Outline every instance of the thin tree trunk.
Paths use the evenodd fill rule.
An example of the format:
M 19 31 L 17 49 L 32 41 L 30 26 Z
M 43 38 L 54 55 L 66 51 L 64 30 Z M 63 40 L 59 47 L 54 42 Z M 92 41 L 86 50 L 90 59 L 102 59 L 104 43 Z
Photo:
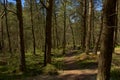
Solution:
M 73 49 L 75 49 L 75 40 L 74 33 L 71 22 L 70 23 L 70 18 L 69 21 L 69 26 L 71 30 L 73 43 Z
M 92 37 L 91 42 L 92 50 L 94 48 L 95 42 L 95 33 L 94 35 L 95 31 L 94 20 L 94 8 L 95 10 L 94 6 L 94 2 L 92 0 L 92 3 L 91 8 L 92 10 L 91 14 L 92 12 L 91 17 L 92 18 L 91 21 L 92 19 L 91 24 L 92 28 L 91 26 L 92 30 L 91 33 Z
M 86 54 L 89 54 L 89 50 L 91 45 L 90 46 L 91 40 L 91 35 L 92 23 L 92 0 L 89 0 L 89 4 L 88 17 L 88 25 L 87 30 L 86 43 L 86 51 L 85 49 Z
M 85 47 L 86 35 L 86 26 L 87 14 L 87 0 L 84 0 L 83 4 L 84 2 L 83 10 L 84 8 L 83 19 L 83 25 L 81 31 L 82 29 L 82 38 L 81 43 L 82 51 L 85 51 Z
M 30 7 L 31 19 L 31 25 L 32 29 L 33 41 L 33 54 L 36 55 L 36 46 L 35 39 L 36 41 L 35 36 L 34 28 L 33 15 L 33 9 L 32 4 L 33 0 L 30 0 Z
M 59 40 L 58 31 L 58 27 L 57 29 L 58 25 L 57 22 L 57 17 L 55 13 L 54 12 L 55 20 L 55 26 L 56 38 L 56 45 L 58 49 L 59 45 Z
M 53 21 L 52 24 L 53 25 L 52 28 L 52 38 L 53 42 L 51 43 L 53 43 L 52 46 L 54 48 L 56 48 L 56 44 L 55 33 L 55 26 Z
M 103 23 L 104 21 L 103 26 L 104 24 L 103 29 L 102 37 L 101 48 L 101 52 L 99 58 L 98 71 L 97 80 L 110 80 L 110 71 L 111 67 L 112 55 L 114 47 L 113 42 L 114 34 L 114 30 L 116 26 L 116 21 L 115 23 L 116 19 L 116 4 L 117 0 L 105 0 L 104 3 L 103 18 Z
M 64 26 L 63 39 L 63 54 L 65 54 L 66 44 L 66 0 L 65 0 L 63 4 L 64 8 Z
M 98 48 L 101 38 L 101 36 L 103 28 L 103 13 L 101 13 L 101 24 L 100 31 L 98 36 L 98 40 L 97 38 L 96 41 L 93 51 L 94 54 L 97 54 Z
M 0 43 L 0 53 L 3 53 L 3 21 L 1 17 L 0 22 L 0 30 L 1 34 L 0 32 L 1 37 L 0 38 L 1 38 Z
M 1 39 L 2 51 L 4 54 L 4 33 L 3 24 L 3 20 L 1 20 Z
M 53 0 L 49 0 L 49 7 L 48 5 L 47 10 L 46 23 L 46 27 L 45 30 L 46 34 L 45 38 L 46 36 L 45 41 L 45 55 L 44 58 L 45 56 L 44 65 L 45 66 L 49 63 L 51 63 L 51 55 L 52 41 L 51 33 L 52 27 L 52 12 L 53 4 Z
M 4 5 L 5 17 L 6 27 L 7 35 L 8 39 L 9 51 L 11 54 L 12 57 L 12 50 L 11 43 L 9 30 L 8 21 L 7 10 L 7 6 L 6 8 L 7 4 L 7 0 L 4 0 Z
M 114 33 L 114 46 L 115 48 L 118 44 L 117 41 L 118 29 L 118 15 L 116 15 L 116 21 L 115 19 L 116 25 Z M 119 4 L 117 0 L 116 9 L 116 14 L 118 14 L 118 4 Z M 115 51 L 115 50 L 114 49 L 114 51 Z
M 22 7 L 21 0 L 16 0 L 17 14 L 17 16 L 19 24 L 19 31 L 20 45 L 20 69 L 21 71 L 25 71 L 26 67 L 25 56 L 25 52 L 24 39 L 24 35 L 23 22 L 22 11 Z

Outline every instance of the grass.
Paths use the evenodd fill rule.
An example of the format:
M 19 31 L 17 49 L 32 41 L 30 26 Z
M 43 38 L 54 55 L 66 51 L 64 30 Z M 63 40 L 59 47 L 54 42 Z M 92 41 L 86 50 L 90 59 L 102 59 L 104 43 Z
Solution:
M 80 69 L 93 69 L 97 68 L 97 62 L 93 60 L 87 60 L 83 61 L 80 61 L 79 65 Z
M 24 80 L 28 77 L 29 77 L 41 74 L 48 74 L 52 75 L 54 74 L 58 74 L 57 71 L 58 70 L 64 69 L 63 68 L 64 63 L 63 59 L 64 61 L 64 56 L 62 54 L 62 49 L 53 49 L 52 52 L 52 65 L 48 64 L 47 66 L 43 68 L 43 54 L 44 56 L 43 52 L 39 51 L 37 51 L 37 56 L 34 55 L 30 52 L 26 53 L 26 63 L 27 67 L 26 72 L 22 73 L 18 70 L 19 68 L 19 54 L 13 54 L 15 55 L 11 57 L 13 58 L 7 57 L 9 56 L 8 54 L 4 55 L 4 56 L 0 54 L 0 62 L 3 61 L 7 62 L 7 64 L 6 64 L 1 65 L 0 63 L 0 80 L 13 80 L 20 79 Z M 74 63 L 79 65 L 79 69 L 93 69 L 97 68 L 97 56 L 95 55 L 87 55 L 84 53 L 79 52 L 81 51 L 76 51 L 75 50 L 74 55 L 76 58 L 76 62 Z M 111 80 L 119 80 L 120 78 L 120 68 L 117 67 L 120 67 L 120 56 L 115 54 L 113 54 L 113 58 L 111 74 Z M 116 50 L 119 51 L 118 47 Z
M 43 67 L 43 73 L 49 75 L 57 75 L 58 73 L 58 71 L 56 67 L 55 66 L 51 64 L 47 64 L 47 66 L 45 67 Z
M 42 73 L 42 69 L 41 68 L 43 65 L 43 53 L 36 54 L 38 55 L 36 56 L 32 55 L 32 53 L 26 53 L 26 65 L 27 67 L 25 72 L 23 73 L 22 74 L 19 70 L 19 62 L 20 64 L 19 59 L 19 54 L 15 53 L 12 57 L 13 58 L 7 57 L 10 55 L 6 54 L 5 56 L 5 53 L 3 57 L 2 53 L 0 56 L 1 62 L 2 60 L 7 62 L 8 63 L 4 65 L 0 65 L 0 80 L 10 80 L 23 79 L 29 76 L 34 76 Z
M 116 48 L 120 48 L 120 45 L 119 45 L 117 46 L 116 47 Z
M 43 69 L 43 64 L 44 58 L 43 60 L 44 53 L 38 50 L 37 51 L 37 55 L 33 55 L 31 52 L 27 52 L 26 55 L 26 67 L 27 67 L 25 72 L 23 73 L 22 74 L 19 70 L 19 55 L 20 54 L 16 53 L 12 56 L 12 58 L 9 57 L 9 53 L 8 55 L 7 53 L 2 55 L 1 53 L 0 56 L 0 64 L 1 62 L 0 67 L 0 80 L 13 80 L 20 79 L 24 80 L 28 77 L 34 76 L 37 75 L 44 73 L 46 74 L 48 73 L 53 74 L 57 74 L 57 70 L 59 67 L 59 70 L 62 63 L 61 61 L 62 59 L 62 55 L 60 54 L 61 52 L 61 48 L 60 50 L 58 49 L 54 49 L 56 50 L 52 50 L 52 55 L 53 53 L 52 60 L 53 61 L 52 65 L 48 65 L 44 68 Z M 6 63 L 8 64 L 3 64 L 2 61 L 8 62 Z M 58 52 L 60 53 L 57 53 Z
M 112 67 L 111 72 L 111 80 L 119 80 L 120 78 L 120 66 L 119 68 L 117 67 Z
M 113 54 L 112 64 L 111 73 L 111 80 L 119 80 L 120 78 L 120 55 L 118 55 L 114 53 Z M 118 46 L 115 50 L 115 52 L 120 53 L 120 47 L 119 49 L 120 46 Z
M 81 53 L 83 54 L 78 54 L 80 55 L 76 56 L 77 62 L 78 60 L 77 64 L 79 64 L 79 68 L 82 69 L 96 69 L 97 67 L 97 56 L 92 54 L 90 55 L 86 55 L 86 53 Z
M 63 69 L 64 62 L 63 61 L 63 57 L 59 58 L 55 58 L 53 59 L 53 63 L 52 63 L 56 68 L 60 70 Z

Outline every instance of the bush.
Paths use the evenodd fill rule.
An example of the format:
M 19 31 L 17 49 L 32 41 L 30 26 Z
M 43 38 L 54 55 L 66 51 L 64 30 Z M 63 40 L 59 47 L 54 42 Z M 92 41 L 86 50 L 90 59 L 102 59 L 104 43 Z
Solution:
M 111 72 L 111 80 L 119 80 L 120 78 L 120 69 L 119 68 L 117 69 L 113 69 Z
M 47 66 L 43 68 L 43 73 L 49 75 L 57 75 L 58 73 L 57 69 L 54 65 L 48 64 L 47 65 Z

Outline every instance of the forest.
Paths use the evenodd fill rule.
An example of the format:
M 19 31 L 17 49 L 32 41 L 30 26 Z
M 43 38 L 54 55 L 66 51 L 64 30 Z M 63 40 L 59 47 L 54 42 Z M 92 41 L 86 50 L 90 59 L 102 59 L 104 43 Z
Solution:
M 120 20 L 119 22 L 120 16 L 120 0 L 0 0 L 0 80 L 120 80 L 120 26 Z

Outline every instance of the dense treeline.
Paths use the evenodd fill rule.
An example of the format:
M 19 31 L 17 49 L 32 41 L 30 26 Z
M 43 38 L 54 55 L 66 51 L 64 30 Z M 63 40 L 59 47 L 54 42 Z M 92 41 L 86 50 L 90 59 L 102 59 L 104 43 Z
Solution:
M 79 35 L 82 34 L 81 26 L 82 26 L 84 21 L 82 21 L 84 17 L 84 12 L 83 14 L 82 6 L 85 6 L 83 5 L 79 5 L 84 3 L 77 1 L 66 1 L 65 4 L 62 4 L 65 2 L 62 2 L 58 0 L 56 0 L 54 3 L 53 10 L 53 14 L 52 12 L 53 17 L 52 24 L 53 24 L 52 31 L 52 47 L 55 48 L 59 48 L 63 46 L 64 27 L 66 26 L 66 44 L 74 45 L 74 47 L 78 45 L 80 46 L 82 45 L 81 38 L 83 36 Z M 46 11 L 44 7 L 40 2 L 36 1 L 32 1 L 26 0 L 24 4 L 23 11 L 23 20 L 25 39 L 25 46 L 26 51 L 32 50 L 34 44 L 38 50 L 39 49 L 44 50 L 45 31 L 44 29 L 46 21 L 45 20 L 46 15 L 45 11 Z M 3 50 L 5 47 L 6 51 L 9 51 L 9 47 L 11 46 L 7 46 L 7 43 L 11 43 L 13 53 L 14 52 L 19 51 L 18 33 L 18 24 L 15 22 L 19 22 L 17 20 L 16 14 L 17 14 L 15 10 L 16 10 L 16 7 L 14 3 L 7 3 L 8 7 L 7 8 L 8 20 L 7 22 L 9 30 L 10 38 L 10 42 L 8 42 L 7 37 L 6 27 L 2 27 L 5 29 L 3 29 L 5 34 L 2 36 L 6 36 L 4 38 L 4 45 Z M 96 33 L 99 33 L 100 21 L 100 11 L 95 7 L 98 7 L 97 2 L 96 5 L 94 8 L 95 17 L 93 17 L 95 20 L 94 24 L 98 24 L 94 27 L 98 29 L 97 31 L 95 28 L 95 32 L 94 36 L 96 36 Z M 4 7 L 2 3 L 1 4 L 1 17 L 3 17 L 3 20 L 1 19 L 3 22 L 5 18 L 2 13 L 4 11 Z M 3 25 L 4 26 L 6 26 L 4 22 Z M 64 6 L 66 3 L 66 9 L 65 6 Z M 33 52 L 35 55 L 34 49 Z M 74 36 L 74 40 L 73 37 L 70 36 Z M 34 40 L 34 38 L 38 38 Z M 67 9 L 66 11 L 64 10 Z M 86 14 L 87 16 L 87 11 Z M 65 19 L 66 17 L 66 21 Z M 91 34 L 93 34 L 92 32 Z M 13 41 L 14 39 L 14 43 Z M 60 6 L 57 6 L 58 5 Z
M 101 47 L 101 54 L 100 61 L 99 68 L 100 74 L 98 74 L 98 80 L 108 80 L 110 75 L 109 74 L 111 64 L 112 54 L 114 47 L 119 45 L 120 41 L 119 31 L 119 5 L 118 5 L 120 1 L 114 0 L 108 1 L 110 0 L 103 0 L 105 1 L 99 0 L 25 0 L 24 4 L 22 4 L 21 0 L 16 0 L 16 3 L 12 3 L 6 0 L 1 0 L 0 3 L 0 54 L 3 54 L 11 58 L 14 57 L 20 58 L 15 62 L 18 62 L 17 66 L 17 68 L 19 64 L 19 68 L 21 71 L 25 71 L 26 67 L 25 53 L 26 54 L 30 53 L 28 54 L 34 55 L 43 54 L 43 56 L 42 65 L 46 66 L 48 63 L 52 63 L 52 57 L 51 59 L 52 51 L 57 49 L 62 50 L 62 54 L 65 55 L 68 48 L 79 50 L 89 55 L 90 51 L 97 55 L 97 51 L 100 50 L 100 45 Z M 106 71 L 103 74 L 101 71 L 102 67 L 104 70 L 107 65 Z M 104 61 L 109 58 L 109 62 L 104 65 Z M 110 28 L 106 28 L 105 26 L 109 27 L 110 25 Z M 108 79 L 103 79 L 103 77 L 105 77 Z M 110 16 L 106 16 L 108 15 L 112 15 L 112 17 Z M 108 51 L 109 48 L 112 51 Z M 103 60 L 103 63 L 101 63 L 101 60 Z M 114 15 L 114 14 L 118 14 L 118 15 Z M 111 7 L 108 6 L 110 5 Z M 104 50 L 106 49 L 107 51 Z

